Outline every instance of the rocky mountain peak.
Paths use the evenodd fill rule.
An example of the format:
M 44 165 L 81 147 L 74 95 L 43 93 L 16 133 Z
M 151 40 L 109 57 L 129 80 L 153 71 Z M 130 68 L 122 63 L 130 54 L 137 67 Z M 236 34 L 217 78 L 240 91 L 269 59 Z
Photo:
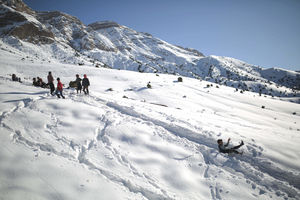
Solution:
M 36 12 L 29 8 L 23 1 L 19 0 L 2 0 L 0 7 L 1 11 L 0 15 L 1 21 L 0 19 L 1 35 L 4 36 L 12 36 L 20 39 L 26 41 L 36 44 L 40 43 L 43 44 L 48 44 L 54 42 L 54 36 L 52 32 L 47 29 L 45 25 L 39 22 L 36 18 Z
M 54 19 L 60 18 L 64 18 L 65 20 L 63 21 L 66 21 L 78 24 L 83 25 L 81 21 L 77 18 L 73 16 L 67 14 L 59 11 L 42 11 L 44 12 L 39 12 L 37 13 L 37 17 L 40 21 L 45 22 L 50 21 L 54 21 Z
M 12 8 L 16 10 L 17 11 L 26 13 L 31 15 L 35 13 L 35 11 L 34 11 L 30 8 L 21 0 L 0 0 L 0 3 Z

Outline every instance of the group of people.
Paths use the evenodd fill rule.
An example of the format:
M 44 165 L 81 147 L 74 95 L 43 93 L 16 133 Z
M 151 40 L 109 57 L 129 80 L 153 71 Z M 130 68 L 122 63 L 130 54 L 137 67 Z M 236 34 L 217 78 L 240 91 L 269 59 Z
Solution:
M 55 80 L 57 80 L 57 85 L 56 90 L 55 92 L 54 79 L 50 70 L 47 77 L 48 84 L 47 82 L 47 84 L 43 82 L 43 81 L 40 77 L 34 78 L 33 79 L 33 85 L 37 87 L 48 88 L 50 89 L 50 93 L 51 95 L 55 95 L 56 94 L 58 98 L 63 97 L 61 98 L 65 98 L 63 94 L 63 85 L 61 82 L 59 77 Z M 77 95 L 79 90 L 81 94 L 81 91 L 83 86 L 83 90 L 86 95 L 89 94 L 89 90 L 88 88 L 90 84 L 89 79 L 88 79 L 86 74 L 84 74 L 84 78 L 82 79 L 80 78 L 78 74 L 76 74 L 77 91 Z M 82 84 L 81 82 L 82 80 Z
M 16 74 L 12 74 L 12 81 L 16 81 L 21 83 L 21 78 L 16 76 Z
M 33 78 L 33 85 L 37 87 L 47 88 L 49 86 L 41 79 L 43 78 L 38 77 L 37 78 Z
M 78 95 L 79 90 L 81 94 L 82 89 L 86 96 L 87 95 L 89 94 L 89 90 L 88 88 L 90 84 L 89 79 L 88 79 L 86 74 L 84 74 L 84 78 L 82 80 L 79 76 L 79 74 L 76 74 L 76 82 L 75 80 L 76 84 L 77 93 Z
M 47 77 L 48 84 L 47 82 L 47 84 L 41 79 L 43 78 L 37 77 L 38 78 L 33 78 L 33 85 L 37 87 L 48 88 L 50 89 L 50 93 L 51 95 L 55 95 L 56 94 L 59 99 L 60 97 L 65 98 L 62 92 L 63 92 L 63 84 L 61 82 L 59 76 L 57 79 L 57 86 L 56 91 L 55 93 L 54 79 L 50 70 Z

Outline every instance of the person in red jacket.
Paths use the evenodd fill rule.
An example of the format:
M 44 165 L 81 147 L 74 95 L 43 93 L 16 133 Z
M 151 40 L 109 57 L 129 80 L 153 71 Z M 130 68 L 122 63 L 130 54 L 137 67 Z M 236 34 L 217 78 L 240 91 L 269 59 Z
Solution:
M 63 85 L 60 81 L 60 78 L 57 78 L 58 84 L 57 82 L 57 87 L 56 94 L 58 97 L 59 99 L 61 95 L 64 100 L 65 98 L 62 93 L 63 89 Z

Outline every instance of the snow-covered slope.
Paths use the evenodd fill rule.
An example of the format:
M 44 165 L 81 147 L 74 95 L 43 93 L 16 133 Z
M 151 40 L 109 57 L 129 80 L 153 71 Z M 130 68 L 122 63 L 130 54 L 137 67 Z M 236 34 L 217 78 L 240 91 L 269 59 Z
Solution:
M 150 34 L 138 32 L 129 28 L 110 21 L 96 22 L 89 25 L 85 25 L 78 19 L 65 13 L 57 12 L 40 12 L 34 11 L 26 6 L 21 0 L 3 0 L 0 6 L 0 28 L 1 40 L 4 44 L 15 48 L 10 48 L 11 51 L 17 52 L 18 50 L 27 53 L 27 57 L 34 57 L 45 61 L 54 60 L 59 63 L 130 70 L 132 71 L 174 74 L 187 77 L 191 77 L 237 88 L 240 92 L 251 91 L 264 95 L 282 97 L 299 97 L 300 81 L 300 73 L 273 68 L 266 69 L 243 62 L 232 58 L 216 56 L 205 56 L 196 50 L 173 45 L 154 37 Z
M 177 82 L 178 76 L 164 74 L 142 73 L 129 71 L 63 64 L 51 58 L 52 52 L 44 53 L 44 58 L 20 51 L 1 42 L 0 58 L 0 199 L 12 200 L 47 199 L 75 200 L 90 199 L 176 199 L 180 200 L 233 199 L 245 200 L 258 199 L 300 199 L 300 154 L 299 150 L 300 136 L 300 105 L 269 96 L 264 97 L 252 92 L 240 93 L 229 87 L 195 79 L 183 77 L 183 82 Z M 87 74 L 91 82 L 90 95 L 77 94 L 73 89 L 64 89 L 65 100 L 50 95 L 48 89 L 36 88 L 31 85 L 32 78 L 38 76 L 45 80 L 49 70 L 56 77 L 60 77 L 66 88 L 70 80 L 75 80 L 75 74 Z M 228 155 L 219 153 L 216 140 L 220 138 L 224 140 L 231 138 L 230 146 L 237 145 L 242 139 L 246 144 L 239 150 L 244 151 L 243 155 Z M 12 82 L 9 77 L 14 72 L 23 82 Z M 224 58 L 212 57 L 211 63 Z M 145 86 L 150 81 L 151 89 Z

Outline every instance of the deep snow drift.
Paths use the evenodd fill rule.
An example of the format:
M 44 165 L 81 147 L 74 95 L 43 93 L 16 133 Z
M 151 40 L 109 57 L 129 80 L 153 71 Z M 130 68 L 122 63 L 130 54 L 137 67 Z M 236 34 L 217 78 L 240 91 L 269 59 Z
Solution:
M 229 87 L 213 85 L 208 87 L 211 83 L 183 77 L 183 82 L 177 82 L 177 76 L 158 74 L 150 74 L 57 63 L 40 60 L 22 60 L 26 55 L 0 50 L 0 169 L 0 199 L 68 199 L 72 200 L 81 199 L 198 199 L 300 199 L 300 154 L 299 150 L 300 136 L 300 105 L 269 97 L 259 97 L 257 93 L 246 92 L 242 94 Z M 66 88 L 70 80 L 75 80 L 75 74 L 87 74 L 91 82 L 90 95 L 78 94 L 72 89 L 64 89 L 66 99 L 60 99 L 50 95 L 47 89 L 32 87 L 31 82 L 33 77 L 40 76 L 45 80 L 49 70 L 56 77 L 60 77 Z M 242 139 L 246 144 L 240 149 L 244 151 L 243 156 L 227 155 L 218 152 L 216 141 L 219 137 L 225 140 L 230 137 L 232 141 L 229 145 L 237 145 Z M 23 79 L 22 83 L 11 81 L 9 76 L 14 73 Z M 151 88 L 145 87 L 150 80 Z

